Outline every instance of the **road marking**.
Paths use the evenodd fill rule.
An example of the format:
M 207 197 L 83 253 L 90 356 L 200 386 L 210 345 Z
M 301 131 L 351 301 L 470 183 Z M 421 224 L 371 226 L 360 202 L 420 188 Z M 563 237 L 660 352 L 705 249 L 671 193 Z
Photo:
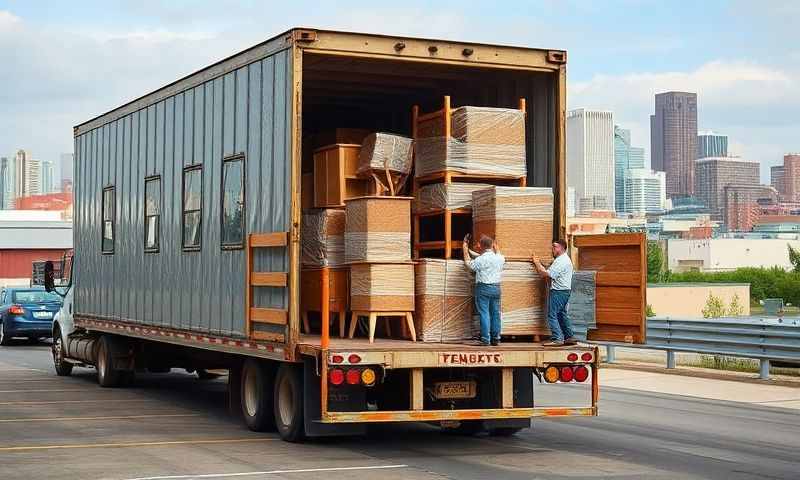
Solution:
M 25 390 L 0 390 L 0 393 L 31 393 L 52 392 L 85 392 L 85 389 L 27 389 Z
M 300 473 L 331 472 L 349 471 L 378 470 L 408 468 L 408 465 L 402 464 L 396 465 L 361 466 L 349 467 L 312 468 L 302 469 L 280 470 L 228 473 L 206 474 L 178 475 L 143 477 L 132 478 L 128 480 L 170 480 L 189 479 L 212 478 L 238 477 L 260 475 L 270 475 Z
M 222 439 L 200 440 L 170 441 L 148 442 L 112 443 L 88 444 L 48 445 L 14 446 L 16 447 L 0 447 L 0 452 L 24 451 L 28 451 L 56 449 L 76 449 L 99 448 L 114 448 L 137 447 L 179 445 L 210 444 L 239 443 L 277 441 L 279 439 L 273 438 L 245 438 L 243 439 Z
M 101 399 L 99 400 L 70 400 L 48 401 L 14 401 L 0 402 L 0 405 L 36 405 L 59 404 L 86 403 L 117 403 L 140 402 L 158 401 L 158 399 Z
M 201 415 L 199 414 L 150 414 L 148 415 L 111 416 L 83 417 L 55 417 L 49 418 L 47 417 L 31 418 L 0 419 L 0 423 L 29 422 L 60 421 L 84 421 L 107 420 L 130 419 L 159 418 L 182 417 L 196 417 Z

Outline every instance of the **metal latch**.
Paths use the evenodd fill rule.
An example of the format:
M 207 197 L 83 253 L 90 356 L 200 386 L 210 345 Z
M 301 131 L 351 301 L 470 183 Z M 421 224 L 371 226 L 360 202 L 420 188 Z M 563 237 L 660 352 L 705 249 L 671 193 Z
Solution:
M 566 63 L 567 59 L 567 51 L 562 51 L 551 50 L 547 52 L 547 61 L 551 63 L 562 64 Z
M 314 30 L 301 29 L 293 30 L 293 40 L 297 42 L 312 42 L 316 41 L 317 37 L 317 32 Z

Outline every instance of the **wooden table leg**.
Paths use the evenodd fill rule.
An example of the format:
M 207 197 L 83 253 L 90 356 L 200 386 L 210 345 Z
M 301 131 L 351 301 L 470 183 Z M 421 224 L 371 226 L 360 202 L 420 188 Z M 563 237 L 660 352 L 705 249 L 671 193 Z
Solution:
M 355 329 L 357 324 L 358 316 L 356 311 L 352 311 L 354 312 L 351 312 L 351 319 L 349 333 L 348 337 L 351 339 L 354 338 Z
M 341 338 L 345 338 L 345 330 L 346 316 L 346 312 L 340 312 L 336 312 L 336 313 L 339 325 L 339 337 Z
M 413 315 L 411 312 L 407 312 L 406 315 L 406 324 L 408 328 L 411 335 L 412 342 L 416 342 L 416 334 L 414 324 Z
M 375 313 L 370 313 L 369 316 L 369 343 L 374 343 L 374 337 L 377 319 L 377 314 Z
M 384 324 L 386 332 L 387 337 L 391 338 L 392 336 L 390 317 L 385 317 L 384 320 Z

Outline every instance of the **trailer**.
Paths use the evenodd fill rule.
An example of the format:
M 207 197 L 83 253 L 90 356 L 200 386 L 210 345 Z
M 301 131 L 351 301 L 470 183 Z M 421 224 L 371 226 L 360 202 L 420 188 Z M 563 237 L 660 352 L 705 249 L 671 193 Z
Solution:
M 67 298 L 54 323 L 53 357 L 58 374 L 67 376 L 75 365 L 96 367 L 101 386 L 118 387 L 129 384 L 137 371 L 229 369 L 229 400 L 252 430 L 277 429 L 283 439 L 360 433 L 372 422 L 426 421 L 471 432 L 485 429 L 502 436 L 528 426 L 535 416 L 597 416 L 599 354 L 592 344 L 549 349 L 534 341 L 505 342 L 497 348 L 454 343 L 428 343 L 386 338 L 339 338 L 329 332 L 328 270 L 320 272 L 321 332 L 301 333 L 300 269 L 301 214 L 304 135 L 346 125 L 411 135 L 414 104 L 429 112 L 439 108 L 444 95 L 463 105 L 516 108 L 525 99 L 527 186 L 552 187 L 555 200 L 553 237 L 566 237 L 565 198 L 566 51 L 294 28 L 75 127 L 75 254 L 64 261 L 60 290 Z M 574 237 L 573 256 L 579 268 L 597 271 L 596 328 L 589 331 L 589 339 L 644 343 L 645 241 L 641 233 Z M 582 381 L 591 382 L 591 397 L 583 406 L 537 406 L 536 382 L 572 381 L 579 370 Z

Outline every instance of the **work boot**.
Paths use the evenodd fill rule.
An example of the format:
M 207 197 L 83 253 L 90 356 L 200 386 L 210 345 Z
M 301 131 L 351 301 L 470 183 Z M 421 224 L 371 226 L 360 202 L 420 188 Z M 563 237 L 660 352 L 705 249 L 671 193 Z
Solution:
M 579 343 L 577 338 L 573 337 L 570 337 L 566 339 L 565 338 L 564 345 L 572 346 L 570 345 L 576 345 Z
M 555 340 L 551 340 L 551 341 L 544 343 L 543 346 L 548 347 L 559 347 L 564 346 L 564 342 L 563 341 Z
M 500 344 L 500 339 L 498 338 L 491 340 L 491 345 L 494 346 L 499 346 Z

